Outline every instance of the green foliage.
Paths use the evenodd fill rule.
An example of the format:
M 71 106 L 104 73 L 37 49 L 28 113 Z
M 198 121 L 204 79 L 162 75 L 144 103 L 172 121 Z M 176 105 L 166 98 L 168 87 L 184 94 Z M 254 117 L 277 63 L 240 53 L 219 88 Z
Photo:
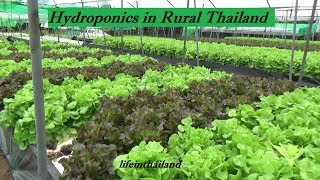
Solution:
M 72 171 L 72 173 L 67 175 L 63 174 L 63 176 L 59 179 L 71 179 L 67 177 L 77 177 L 80 179 L 90 179 L 88 178 L 97 179 L 108 179 L 108 176 L 104 175 L 107 173 L 96 173 L 96 171 L 103 172 L 114 173 L 112 166 L 112 160 L 117 156 L 116 147 L 113 145 L 98 144 L 87 146 L 80 144 L 75 144 L 73 147 L 73 156 L 80 157 L 77 159 L 71 159 L 69 163 L 70 166 L 64 165 L 65 171 Z M 75 170 L 71 168 L 76 165 L 79 168 L 75 171 L 72 170 Z M 66 159 L 62 159 L 61 162 L 66 161 Z M 87 166 L 83 166 L 84 163 Z M 68 163 L 63 163 L 66 164 Z
M 232 107 L 237 106 L 239 102 L 244 102 L 251 103 L 258 100 L 260 95 L 268 95 L 272 93 L 279 94 L 284 92 L 293 90 L 295 87 L 292 82 L 284 81 L 269 81 L 256 78 L 241 78 L 232 76 L 219 79 L 220 80 L 210 80 L 194 81 L 188 84 L 189 88 L 185 90 L 178 88 L 169 88 L 165 91 L 156 94 L 150 90 L 142 90 L 134 93 L 126 99 L 122 98 L 112 98 L 105 96 L 100 99 L 101 105 L 101 109 L 94 114 L 91 120 L 87 124 L 80 127 L 78 133 L 75 143 L 80 143 L 88 147 L 97 144 L 115 145 L 119 155 L 129 152 L 134 145 L 138 144 L 142 141 L 160 141 L 166 146 L 171 135 L 177 132 L 177 127 L 182 131 L 190 129 L 191 119 L 184 120 L 184 126 L 179 126 L 180 120 L 189 116 L 193 118 L 193 123 L 195 127 L 209 127 L 212 121 L 212 117 L 221 118 L 226 116 L 226 107 Z M 206 145 L 215 143 L 206 137 L 215 136 L 210 130 L 200 129 L 188 132 L 186 136 L 182 139 L 174 139 L 173 136 L 169 143 L 176 141 L 176 147 L 171 151 L 177 154 L 183 154 L 188 151 L 182 148 L 192 149 L 186 159 L 190 159 L 193 153 L 206 154 L 206 157 L 213 159 L 219 159 L 220 156 L 210 155 L 210 149 L 203 152 L 198 149 L 194 149 L 193 144 L 203 147 L 202 143 Z M 81 173 L 78 174 L 73 170 L 82 167 L 87 167 L 87 163 L 78 164 L 71 164 L 85 154 L 77 153 L 78 155 L 72 156 L 70 161 L 64 162 L 64 166 L 72 166 L 64 173 L 68 178 L 77 178 Z M 102 174 L 112 179 L 114 173 L 92 170 L 91 174 Z M 203 168 L 212 168 L 216 162 L 207 164 L 203 164 Z M 178 173 L 176 179 L 183 179 L 183 173 Z M 191 159 L 187 164 L 195 168 L 199 165 L 192 165 Z M 207 158 L 199 158 L 199 163 L 205 161 Z M 223 170 L 219 176 L 224 177 Z M 219 171 L 212 171 L 213 175 Z M 98 163 L 95 159 L 92 163 Z M 201 174 L 201 168 L 199 168 L 199 174 Z M 185 170 L 191 173 L 192 170 Z M 180 70 L 185 68 L 178 67 Z M 149 78 L 153 79 L 157 77 Z
M 75 128 L 88 121 L 91 116 L 99 107 L 99 98 L 103 95 L 111 97 L 122 97 L 126 98 L 140 87 L 148 87 L 150 83 L 147 79 L 156 79 L 155 83 L 159 85 L 159 92 L 165 91 L 169 86 L 174 86 L 175 82 L 167 82 L 167 84 L 163 81 L 157 80 L 157 73 L 153 73 L 150 69 L 151 75 L 146 74 L 147 77 L 143 76 L 141 80 L 135 77 L 129 75 L 121 74 L 116 75 L 115 80 L 111 81 L 108 79 L 99 78 L 88 82 L 86 82 L 83 76 L 77 76 L 77 79 L 66 77 L 61 85 L 53 85 L 48 80 L 44 80 L 45 108 L 47 140 L 56 142 L 57 141 L 61 142 L 67 137 L 75 134 Z M 33 94 L 31 81 L 15 94 L 14 98 L 3 100 L 4 105 L 4 109 L 1 113 L 0 118 L 0 124 L 5 127 L 15 127 L 14 138 L 15 142 L 18 144 L 20 149 L 25 149 L 27 145 L 35 143 L 34 122 L 34 117 Z M 187 67 L 168 67 L 162 72 L 165 74 L 164 79 L 168 79 L 172 76 L 180 79 L 189 73 L 195 75 L 188 80 L 197 79 L 203 74 L 202 71 L 207 72 L 209 70 L 204 68 L 201 70 Z M 226 73 L 218 72 L 209 73 L 207 78 L 220 78 L 227 75 Z M 182 83 L 182 87 L 187 87 L 188 81 Z M 186 72 L 179 70 L 183 68 Z M 195 72 L 199 73 L 196 76 Z
M 320 118 L 317 112 L 319 102 L 320 88 L 300 88 L 291 93 L 287 93 L 279 96 L 272 95 L 267 97 L 261 97 L 261 101 L 254 106 L 248 105 L 240 105 L 238 109 L 229 111 L 230 120 L 215 120 L 212 124 L 212 128 L 196 128 L 191 126 L 192 119 L 188 118 L 182 120 L 182 124 L 178 126 L 179 132 L 171 136 L 169 140 L 168 147 L 163 150 L 167 152 L 164 156 L 173 158 L 182 159 L 182 166 L 173 175 L 180 174 L 179 179 L 317 179 L 320 177 L 318 168 L 320 163 L 318 154 L 319 148 L 319 137 Z M 140 176 L 139 172 L 136 176 Z M 287 120 L 283 119 L 286 116 Z
M 120 168 L 121 161 L 129 161 L 133 162 L 145 163 L 150 161 L 153 163 L 158 163 L 162 161 L 173 163 L 177 163 L 180 161 L 171 156 L 171 157 L 166 153 L 166 149 L 161 146 L 160 143 L 154 142 L 148 142 L 147 144 L 143 140 L 139 145 L 133 148 L 128 154 L 119 156 L 114 160 L 113 165 L 117 171 L 117 175 L 122 179 L 127 180 L 137 180 L 142 178 L 157 179 L 161 180 L 172 179 L 176 177 L 177 168 L 166 169 L 158 168 Z
M 96 48 L 92 48 L 79 46 L 66 43 L 59 43 L 51 41 L 42 41 L 41 44 L 42 54 L 43 58 L 58 60 L 62 58 L 71 57 L 81 61 L 82 60 L 92 57 L 94 57 L 100 60 L 102 57 L 111 55 L 113 53 L 109 50 L 104 50 Z M 0 47 L 1 51 L 0 52 L 0 60 L 13 60 L 16 62 L 20 62 L 26 60 L 30 61 L 30 50 L 29 45 L 22 41 L 15 41 L 12 43 L 6 40 L 2 40 L 5 42 Z
M 150 70 L 146 71 L 146 72 L 141 81 L 140 89 L 148 89 L 156 93 L 160 92 L 159 91 L 159 88 L 164 88 L 164 90 L 168 88 L 173 88 L 177 87 L 183 90 L 185 90 L 189 87 L 186 85 L 192 81 L 198 81 L 213 79 L 217 79 L 218 77 L 229 76 L 229 75 L 224 72 L 220 72 L 216 71 L 215 73 L 211 73 L 210 71 L 211 70 L 204 67 L 199 67 L 199 66 L 192 69 L 189 68 L 189 66 L 177 66 L 179 67 L 171 66 L 166 66 L 165 70 L 161 72 Z
M 289 73 L 291 54 L 291 50 L 281 49 L 270 47 L 253 47 L 230 45 L 222 43 L 215 43 L 199 42 L 199 56 L 200 60 L 222 63 L 223 64 L 232 64 L 238 66 L 244 66 L 261 69 L 274 72 L 281 72 L 287 74 Z M 180 58 L 182 57 L 183 44 L 183 40 L 178 40 L 166 38 L 144 37 L 144 51 L 154 54 Z M 308 52 L 307 62 L 305 68 L 305 75 L 311 77 L 320 77 L 320 65 L 318 60 L 320 56 L 320 52 Z M 140 44 L 139 37 L 135 36 L 126 36 L 124 39 L 124 48 L 130 50 L 140 50 Z M 186 59 L 196 59 L 196 45 L 194 41 L 187 41 L 187 48 Z M 298 76 L 300 68 L 301 60 L 303 56 L 303 51 L 296 51 L 294 59 L 294 74 Z M 119 48 L 120 46 L 120 37 L 109 37 L 107 44 L 108 47 Z M 98 38 L 94 40 L 94 44 L 104 44 L 103 38 Z
M 234 45 L 240 46 L 261 47 L 275 47 L 279 49 L 286 49 L 291 50 L 292 46 L 292 39 L 269 38 L 255 37 L 236 37 L 231 37 L 217 38 L 211 37 L 213 38 L 207 38 L 205 37 L 199 38 L 199 41 L 213 43 L 220 43 Z M 319 41 L 310 41 L 309 49 L 307 50 L 312 51 L 319 51 L 320 49 L 320 45 Z M 295 50 L 299 50 L 303 51 L 305 47 L 305 40 L 296 40 L 295 43 Z M 191 39 L 189 40 L 193 40 L 195 39 Z
M 43 59 L 42 64 L 44 68 L 56 69 L 61 68 L 78 68 L 94 66 L 95 67 L 104 67 L 112 62 L 116 61 L 120 61 L 126 63 L 124 64 L 129 64 L 139 62 L 156 61 L 156 60 L 148 57 L 144 57 L 137 55 L 132 55 L 126 54 L 128 55 L 110 56 L 105 56 L 100 59 L 100 60 L 96 58 L 88 58 L 81 61 L 75 58 L 65 58 L 61 60 L 58 61 L 53 59 Z M 0 64 L 1 68 L 2 66 L 4 67 L 0 69 L 0 77 L 5 77 L 9 75 L 13 72 L 21 71 L 26 69 L 29 72 L 31 72 L 31 64 L 30 60 L 28 60 L 22 61 L 18 63 L 14 61 L 10 60 L 0 60 Z
M 221 41 L 224 43 L 229 44 L 233 44 L 245 46 L 259 46 L 272 47 L 276 47 L 282 49 L 290 49 L 291 51 L 292 39 L 269 38 L 246 37 L 226 37 Z M 319 51 L 320 49 L 320 45 L 319 41 L 311 41 L 309 47 L 309 51 Z M 297 50 L 301 50 L 303 51 L 305 47 L 305 40 L 296 40 L 295 43 L 295 49 Z
M 48 80 L 44 80 L 45 106 L 46 127 L 47 139 L 49 141 L 62 141 L 69 136 L 75 135 L 76 132 L 74 128 L 87 121 L 90 116 L 95 110 L 99 108 L 98 97 L 99 99 L 99 89 L 93 87 L 95 86 L 89 82 L 88 84 L 80 78 L 79 80 L 67 80 L 60 86 L 50 84 Z M 0 125 L 7 127 L 14 127 L 14 141 L 18 144 L 20 149 L 25 149 L 30 144 L 34 144 L 35 142 L 34 110 L 33 99 L 32 83 L 28 82 L 23 89 L 17 92 L 14 99 L 4 99 L 5 110 L 1 112 L 0 119 Z M 94 83 L 105 83 L 107 82 L 98 80 Z
M 63 68 L 62 64 L 59 63 L 55 69 L 47 68 L 43 68 L 43 77 L 48 78 L 49 82 L 56 85 L 61 85 L 65 77 L 72 77 L 76 78 L 80 74 L 85 77 L 85 81 L 89 81 L 95 79 L 99 77 L 106 78 L 113 80 L 118 73 L 123 73 L 137 77 L 142 77 L 147 69 L 153 69 L 158 71 L 162 71 L 166 64 L 158 62 L 152 59 L 142 58 L 139 62 L 139 56 L 134 56 L 131 58 L 124 58 L 120 60 L 119 56 L 117 59 L 107 58 L 104 60 L 106 64 L 105 66 L 99 67 L 88 66 L 80 68 Z M 25 83 L 29 80 L 31 80 L 31 74 L 25 70 L 23 71 L 13 72 L 8 76 L 4 78 L 0 78 L 0 86 L 1 84 L 0 93 L 0 110 L 4 109 L 3 108 L 3 98 L 12 98 L 17 91 L 22 88 Z M 115 61 L 109 61 L 113 59 Z M 61 66 L 62 68 L 57 68 Z M 108 69 L 108 71 L 105 70 Z
M 5 77 L 9 75 L 13 72 L 17 72 L 25 69 L 26 67 L 31 66 L 31 62 L 30 61 L 26 61 L 19 63 L 14 62 L 16 61 L 10 60 L 0 60 L 0 68 L 1 66 L 0 73 L 0 77 Z

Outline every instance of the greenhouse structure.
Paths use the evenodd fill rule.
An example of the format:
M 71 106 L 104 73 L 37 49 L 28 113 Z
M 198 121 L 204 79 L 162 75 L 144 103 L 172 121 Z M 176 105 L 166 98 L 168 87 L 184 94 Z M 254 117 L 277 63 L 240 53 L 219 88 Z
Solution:
M 119 179 L 130 180 L 194 180 L 291 179 L 320 180 L 320 5 L 317 0 L 257 0 L 253 1 L 237 0 L 178 0 L 125 0 L 2 0 L 0 6 L 0 180 L 56 180 L 60 179 L 107 180 Z M 84 11 L 89 8 L 117 13 L 124 9 L 143 8 L 187 8 L 188 13 L 192 8 L 236 8 L 240 10 L 248 8 L 266 8 L 275 12 L 273 27 L 214 27 L 205 26 L 194 27 L 193 23 L 186 27 L 130 27 L 103 26 L 99 27 L 54 27 L 50 25 L 49 16 L 51 8 L 77 8 Z

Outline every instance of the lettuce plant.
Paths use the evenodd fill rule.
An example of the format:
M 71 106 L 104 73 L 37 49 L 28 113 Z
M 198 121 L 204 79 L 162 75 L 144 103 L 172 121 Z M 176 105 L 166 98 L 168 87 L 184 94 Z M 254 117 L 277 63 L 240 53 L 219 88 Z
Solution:
M 231 44 L 217 43 L 199 42 L 199 60 L 215 62 L 223 64 L 232 64 L 238 66 L 244 66 L 266 70 L 272 72 L 281 72 L 287 74 L 289 73 L 291 50 L 284 49 L 280 49 L 273 47 L 257 47 L 239 46 Z M 183 41 L 169 38 L 147 37 L 143 37 L 144 45 L 144 51 L 147 52 L 158 55 L 164 55 L 170 57 L 182 58 Z M 308 53 L 307 62 L 305 68 L 305 75 L 311 77 L 320 77 L 320 64 L 318 60 L 320 55 L 320 52 L 313 51 Z M 124 48 L 128 50 L 140 50 L 140 42 L 138 36 L 126 36 L 124 39 Z M 196 46 L 194 41 L 187 41 L 187 48 L 186 59 L 196 59 Z M 294 74 L 298 76 L 300 68 L 301 60 L 303 56 L 303 51 L 299 50 L 295 51 L 294 66 Z M 107 47 L 117 48 L 121 47 L 120 44 L 121 40 L 120 37 L 110 37 L 107 42 Z M 94 40 L 94 44 L 104 44 L 104 38 L 98 38 Z

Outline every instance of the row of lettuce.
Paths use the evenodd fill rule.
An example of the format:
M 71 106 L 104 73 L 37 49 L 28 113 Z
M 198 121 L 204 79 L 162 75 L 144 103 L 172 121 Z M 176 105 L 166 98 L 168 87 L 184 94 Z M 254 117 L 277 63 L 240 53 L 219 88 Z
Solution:
M 23 41 L 10 41 L 6 38 L 2 37 L 0 39 L 1 44 L 0 45 L 1 50 L 3 48 L 14 47 L 18 49 L 22 52 L 22 51 L 26 52 L 31 49 L 30 48 L 27 42 Z M 53 41 L 48 40 L 44 40 L 42 41 L 41 42 L 41 47 L 44 48 L 50 47 L 55 48 L 63 48 L 78 47 L 78 45 L 67 43 L 60 43 Z
M 76 136 L 76 143 L 83 142 L 82 146 L 75 144 L 72 158 L 68 162 L 65 158 L 62 162 L 66 168 L 65 177 L 78 177 L 85 176 L 103 179 L 116 176 L 112 163 L 117 155 L 128 153 L 130 149 L 143 140 L 160 141 L 168 144 L 168 138 L 176 132 L 181 118 L 192 116 L 197 127 L 208 127 L 211 122 L 211 117 L 226 117 L 226 107 L 235 107 L 242 102 L 252 103 L 257 100 L 260 95 L 281 94 L 286 91 L 291 91 L 296 87 L 293 83 L 285 81 L 270 81 L 252 78 L 242 78 L 232 77 L 222 72 L 212 72 L 204 67 L 191 68 L 187 66 L 158 66 L 156 61 L 146 57 L 132 56 L 120 56 L 103 65 L 95 64 L 96 66 L 82 66 L 81 62 L 64 63 L 66 68 L 59 64 L 62 61 L 55 61 L 58 65 L 45 70 L 45 77 L 49 78 L 44 81 L 46 116 L 46 129 L 48 141 L 62 141 L 69 137 Z M 14 128 L 14 140 L 21 149 L 25 149 L 27 145 L 35 143 L 34 111 L 32 85 L 30 81 L 15 93 L 14 97 L 4 99 L 4 109 L 0 112 L 1 126 Z M 18 80 L 30 78 L 30 73 L 26 71 L 13 73 L 1 79 L 1 82 L 15 82 L 13 76 Z M 114 70 L 122 67 L 132 67 L 131 71 Z M 135 73 L 137 77 L 132 76 L 127 72 Z M 98 157 L 92 157 L 93 150 Z M 106 162 L 96 162 L 102 159 Z M 128 174 L 129 178 L 135 177 Z M 84 76 L 76 76 L 81 73 Z M 112 73 L 113 77 L 108 78 Z
M 293 43 L 292 39 L 269 38 L 265 37 L 266 38 L 260 37 L 240 37 L 235 36 L 231 37 L 226 37 L 221 39 L 213 38 L 206 38 L 204 37 L 200 38 L 200 41 L 207 42 L 223 43 L 228 44 L 233 44 L 239 46 L 247 46 L 266 47 L 275 47 L 281 49 L 287 49 L 291 50 L 292 48 L 292 43 Z M 311 41 L 308 50 L 311 51 L 320 51 L 320 41 Z M 296 40 L 295 43 L 295 50 L 304 50 L 305 48 L 305 40 Z
M 170 158 L 160 145 L 151 145 L 148 147 L 143 147 L 137 151 L 132 148 L 137 145 L 142 141 L 159 141 L 164 148 L 171 144 L 171 138 L 173 134 L 182 129 L 179 125 L 183 118 L 191 117 L 196 128 L 209 128 L 214 119 L 228 119 L 227 108 L 236 108 L 239 104 L 248 103 L 254 106 L 254 102 L 258 101 L 260 96 L 267 96 L 272 94 L 279 95 L 295 89 L 295 84 L 287 81 L 271 81 L 253 78 L 225 77 L 218 80 L 209 80 L 198 82 L 192 82 L 185 91 L 178 88 L 169 89 L 156 95 L 151 90 L 142 90 L 134 93 L 127 98 L 116 97 L 112 98 L 107 96 L 100 97 L 101 108 L 96 112 L 88 123 L 79 127 L 78 134 L 73 144 L 73 153 L 71 158 L 67 160 L 66 159 L 59 161 L 64 165 L 65 169 L 64 178 L 68 179 L 77 177 L 97 179 L 111 179 L 118 176 L 124 179 L 141 179 L 145 178 L 156 179 L 187 179 L 187 176 L 196 176 L 192 179 L 203 179 L 201 175 L 209 173 L 213 168 L 196 171 L 182 172 L 182 169 L 173 169 L 173 171 L 180 171 L 179 175 L 170 173 L 172 169 L 119 169 L 119 163 L 123 160 L 134 162 L 146 162 L 150 161 L 155 162 L 163 161 L 172 162 L 180 158 Z M 193 141 L 199 143 L 208 138 L 207 134 L 193 132 L 181 141 L 193 147 Z M 133 156 L 122 156 L 125 152 L 130 154 L 131 148 Z M 183 153 L 183 149 L 176 148 L 177 152 Z M 231 176 L 234 172 L 234 170 L 226 171 Z M 216 151 L 207 150 L 207 154 L 211 154 Z M 196 157 L 193 160 L 194 163 L 200 159 Z M 208 158 L 201 153 L 202 159 Z M 239 178 L 247 176 L 239 174 Z M 229 136 L 227 132 L 222 136 Z
M 126 54 L 128 55 L 119 55 L 117 56 L 113 55 L 101 57 L 100 59 L 95 58 L 91 57 L 84 59 L 80 62 L 79 59 L 72 57 L 68 57 L 60 59 L 62 60 L 50 59 L 46 58 L 42 60 L 42 67 L 45 68 L 55 69 L 64 68 L 79 68 L 92 66 L 99 67 L 104 67 L 111 63 L 112 62 L 116 61 L 120 61 L 126 63 L 126 64 L 130 63 L 139 62 L 145 62 L 149 60 L 153 60 L 155 61 L 157 60 L 147 57 L 142 57 L 138 55 L 132 55 Z M 10 75 L 11 73 L 26 70 L 31 73 L 31 61 L 29 60 L 25 60 L 18 62 L 17 62 L 13 60 L 0 60 L 0 67 L 2 67 L 0 70 L 0 77 L 5 77 Z
M 178 126 L 179 132 L 172 135 L 169 139 L 167 148 L 163 146 L 158 142 L 150 141 L 148 142 L 142 141 L 139 145 L 134 147 L 128 154 L 118 156 L 113 163 L 118 175 L 123 179 L 139 179 L 143 178 L 158 179 L 240 179 L 244 178 L 249 179 L 320 179 L 320 160 L 319 156 L 320 136 L 320 116 L 319 112 L 320 92 L 320 88 L 303 88 L 297 90 L 292 93 L 286 93 L 280 96 L 273 95 L 261 98 L 261 101 L 254 106 L 248 105 L 240 105 L 237 110 L 230 110 L 228 113 L 230 119 L 224 120 L 214 120 L 211 128 L 196 128 L 192 126 L 192 118 L 183 119 L 181 125 Z M 148 168 L 120 168 L 121 161 L 125 162 L 130 160 L 132 162 L 148 162 L 149 159 L 153 162 L 159 162 L 165 160 L 168 162 L 177 162 L 181 161 L 181 168 L 152 169 Z
M 319 115 L 318 110 L 320 88 L 300 88 L 294 91 L 297 86 L 292 82 L 280 80 L 269 80 L 245 77 L 236 77 L 223 72 L 214 72 L 202 67 L 191 68 L 184 65 L 176 66 L 166 65 L 148 57 L 121 55 L 119 56 L 104 56 L 100 58 L 82 58 L 47 59 L 43 60 L 45 81 L 44 79 L 46 127 L 48 141 L 61 142 L 70 137 L 75 137 L 72 147 L 73 153 L 70 159 L 63 159 L 59 161 L 66 167 L 62 178 L 103 179 L 122 178 L 120 179 L 240 179 L 244 178 L 259 179 L 319 179 L 319 173 Z M 30 61 L 11 61 L 3 60 L 1 66 L 9 69 L 0 70 L 0 126 L 14 129 L 13 141 L 18 144 L 20 149 L 24 149 L 30 144 L 35 144 L 35 135 L 33 95 L 30 71 Z M 126 169 L 118 167 L 122 160 L 137 162 L 158 161 L 181 162 L 181 168 L 132 168 Z M 260 98 L 262 102 L 256 103 Z
M 67 58 L 67 57 L 79 59 L 80 61 L 87 58 L 94 57 L 100 60 L 102 57 L 111 55 L 113 53 L 109 50 L 101 50 L 103 49 L 84 47 L 66 43 L 66 44 L 49 41 L 43 41 L 41 44 L 41 49 L 42 57 L 46 59 L 51 59 L 58 60 L 62 58 Z M 4 38 L 0 38 L 0 60 L 9 60 L 17 62 L 28 60 L 30 61 L 30 49 L 27 43 L 22 41 L 17 41 L 11 42 Z
M 67 64 L 61 65 L 58 60 L 56 62 L 60 68 L 56 67 L 57 68 L 49 67 L 43 68 L 43 77 L 48 79 L 50 83 L 57 85 L 61 85 L 66 77 L 75 78 L 79 75 L 84 76 L 85 81 L 88 81 L 96 79 L 99 77 L 114 80 L 116 75 L 122 73 L 136 77 L 142 77 L 147 70 L 153 70 L 162 71 L 166 65 L 166 63 L 156 61 L 156 60 L 147 57 L 135 56 L 120 56 L 108 63 L 107 63 L 102 66 L 99 64 L 88 64 L 88 66 L 77 65 L 78 62 L 74 62 L 71 67 Z M 7 76 L 0 78 L 0 111 L 3 107 L 3 98 L 12 98 L 16 92 L 20 89 L 32 78 L 31 73 L 26 70 L 17 71 L 12 73 Z
M 222 43 L 217 43 L 199 42 L 199 59 L 205 61 L 209 61 L 224 64 L 232 64 L 238 66 L 243 66 L 265 70 L 273 72 L 281 72 L 287 74 L 289 74 L 291 56 L 291 52 L 290 50 L 267 47 L 251 47 L 245 46 L 229 45 Z M 183 54 L 183 41 L 167 38 L 143 37 L 143 50 L 145 52 L 157 55 L 165 55 L 165 56 L 181 58 Z M 311 77 L 320 77 L 320 63 L 318 60 L 320 57 L 320 52 L 313 51 L 308 53 L 305 69 L 305 75 Z M 121 37 L 109 37 L 105 43 L 105 38 L 98 38 L 94 40 L 94 44 L 105 45 L 110 48 L 121 48 Z M 140 39 L 138 36 L 125 36 L 123 47 L 127 50 L 141 50 Z M 194 41 L 188 41 L 187 46 L 186 59 L 196 59 L 197 55 L 196 50 L 196 45 Z M 295 54 L 293 68 L 294 66 L 294 75 L 299 75 L 301 63 L 303 55 L 303 51 L 296 51 Z
M 133 92 L 140 89 L 151 89 L 155 94 L 172 87 L 178 87 L 182 89 L 188 88 L 187 84 L 192 81 L 197 81 L 218 78 L 229 75 L 223 72 L 210 72 L 210 70 L 202 67 L 191 68 L 187 66 L 166 66 L 163 71 L 159 71 L 150 69 L 145 71 L 144 75 L 140 78 L 134 77 L 123 73 L 116 75 L 113 81 L 106 78 L 102 78 L 98 76 L 94 79 L 87 82 L 81 74 L 75 78 L 66 77 L 62 83 L 63 84 L 55 85 L 45 78 L 44 82 L 46 126 L 47 138 L 50 141 L 58 141 L 60 142 L 73 135 L 74 132 L 72 128 L 78 126 L 87 121 L 95 110 L 99 109 L 99 105 L 98 101 L 101 96 L 106 95 L 112 97 L 120 96 L 121 97 L 127 97 Z M 0 112 L 0 124 L 7 128 L 11 128 L 15 127 L 13 138 L 20 148 L 24 149 L 30 144 L 35 144 L 34 119 L 34 110 L 32 84 L 30 80 L 22 89 L 15 93 L 13 98 L 3 98 L 4 110 Z

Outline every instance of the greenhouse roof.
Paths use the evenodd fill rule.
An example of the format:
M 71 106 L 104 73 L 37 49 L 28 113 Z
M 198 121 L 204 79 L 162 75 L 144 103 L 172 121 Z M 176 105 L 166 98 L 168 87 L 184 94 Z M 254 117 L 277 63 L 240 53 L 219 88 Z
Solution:
M 227 8 L 264 7 L 273 7 L 277 9 L 276 14 L 278 16 L 285 16 L 287 10 L 292 14 L 291 10 L 294 11 L 295 0 L 256 0 L 252 1 L 246 0 L 225 0 L 221 1 L 207 0 L 196 0 L 196 7 L 204 7 L 208 8 L 214 6 L 218 8 Z M 81 7 L 82 3 L 88 7 L 100 7 L 104 4 L 109 4 L 113 7 L 120 7 L 121 1 L 119 0 L 39 0 L 39 2 L 47 2 L 49 5 L 39 5 L 40 9 L 39 14 L 46 14 L 46 9 L 49 7 L 59 6 L 60 7 Z M 177 1 L 169 0 L 158 0 L 154 1 L 146 0 L 138 0 L 139 7 L 156 8 L 156 7 L 167 8 L 172 8 L 172 5 L 177 8 L 181 8 L 186 7 L 187 0 L 181 0 Z M 8 12 L 18 14 L 22 14 L 27 13 L 26 0 L 21 1 L 13 0 L 10 1 L 6 0 L 2 0 L 0 3 L 0 12 Z M 314 0 L 304 0 L 299 2 L 299 7 L 298 16 L 307 16 L 307 17 L 311 15 L 311 10 Z M 124 1 L 124 8 L 131 8 L 133 3 L 134 6 L 137 0 L 128 0 Z M 194 1 L 190 0 L 190 7 L 194 7 Z M 320 14 L 320 7 L 319 5 L 317 10 L 316 15 Z
M 203 7 L 209 8 L 214 6 L 218 8 L 228 8 L 232 7 L 236 8 L 255 7 L 272 7 L 276 8 L 276 15 L 278 20 L 285 19 L 284 17 L 288 16 L 288 20 L 293 19 L 294 14 L 294 10 L 295 0 L 287 0 L 283 1 L 275 0 L 256 0 L 252 1 L 246 0 L 225 0 L 221 1 L 207 0 L 197 0 L 196 3 L 196 7 L 200 8 Z M 39 4 L 39 8 L 40 20 L 43 23 L 47 21 L 47 16 L 48 8 L 57 6 L 60 7 L 81 7 L 82 5 L 86 7 L 100 7 L 103 5 L 109 4 L 113 7 L 120 8 L 121 0 L 39 0 L 39 2 L 47 2 L 48 5 Z M 4 24 L 10 21 L 14 22 L 21 20 L 27 20 L 27 9 L 26 0 L 22 1 L 10 0 L 12 1 L 5 0 L 0 1 L 0 16 Z M 172 8 L 173 6 L 177 8 L 181 8 L 186 7 L 187 0 L 181 0 L 177 1 L 169 0 L 158 0 L 154 1 L 146 0 L 138 0 L 139 7 L 152 8 L 160 7 L 165 8 Z M 298 13 L 299 19 L 303 19 L 306 21 L 308 20 L 311 14 L 311 10 L 314 0 L 304 0 L 299 2 L 299 9 Z M 132 8 L 132 5 L 136 5 L 136 0 L 125 0 L 124 3 L 124 8 Z M 318 14 L 320 14 L 320 5 L 316 13 L 316 21 L 318 18 Z M 190 1 L 190 7 L 194 7 L 194 1 Z M 13 22 L 12 26 L 16 25 Z
M 214 0 L 210 0 L 212 1 L 206 0 L 196 0 L 196 7 L 200 8 L 203 7 L 209 8 L 214 6 L 218 8 L 240 8 L 269 7 L 273 7 L 278 9 L 276 15 L 279 16 L 285 15 L 285 10 L 289 10 L 294 9 L 295 4 L 296 0 L 252 0 L 218 0 L 220 1 Z M 148 7 L 153 8 L 157 7 L 166 8 L 170 8 L 172 7 L 167 0 L 158 0 L 154 1 L 146 0 L 138 0 L 139 3 L 139 7 Z M 298 16 L 311 16 L 311 9 L 315 0 L 301 0 L 298 2 L 299 8 Z M 182 8 L 187 6 L 187 0 L 168 0 L 177 8 Z M 111 0 L 110 3 L 113 7 L 120 7 L 120 0 Z M 124 3 L 124 7 L 131 7 L 128 3 L 135 4 L 137 0 L 125 0 Z M 67 2 L 67 0 L 54 0 L 58 3 L 62 3 Z M 190 7 L 194 7 L 194 1 L 190 0 Z M 68 2 L 78 2 L 81 0 L 68 0 Z M 320 7 L 319 5 L 317 13 L 320 14 Z M 212 6 L 211 2 L 214 4 Z

